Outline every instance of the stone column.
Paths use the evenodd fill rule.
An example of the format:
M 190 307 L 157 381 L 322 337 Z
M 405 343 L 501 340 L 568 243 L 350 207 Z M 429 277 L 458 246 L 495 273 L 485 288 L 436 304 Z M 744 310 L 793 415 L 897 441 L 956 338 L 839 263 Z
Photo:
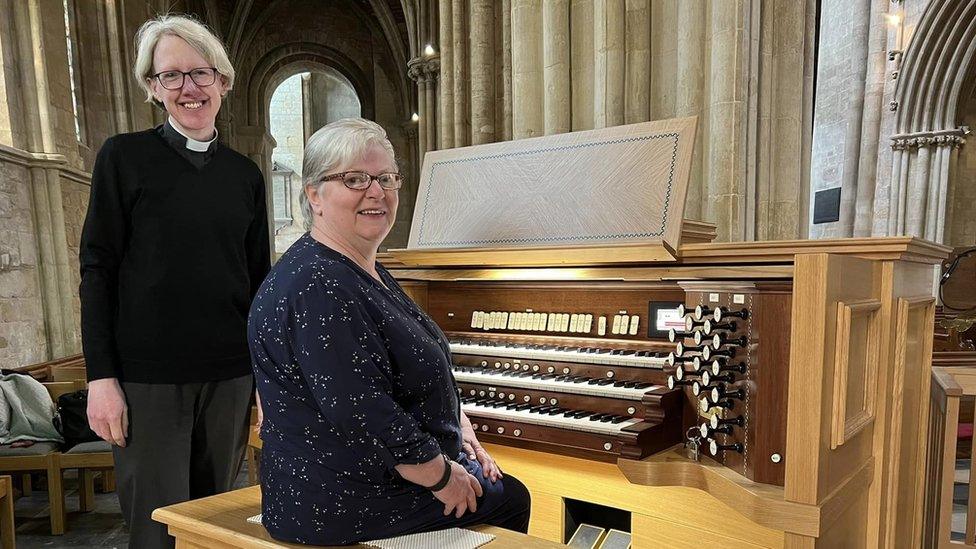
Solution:
M 625 0 L 595 0 L 594 5 L 594 128 L 617 126 L 624 123 L 624 90 L 626 70 L 625 39 Z
M 593 129 L 594 110 L 594 17 L 593 0 L 572 0 L 570 13 L 571 21 L 571 59 L 572 63 L 571 76 L 571 114 L 573 131 Z
M 445 149 L 454 147 L 454 82 L 453 21 L 451 0 L 439 0 L 439 41 L 441 70 L 438 109 L 439 113 L 440 137 L 439 149 Z
M 454 146 L 459 147 L 470 144 L 470 127 L 469 120 L 470 112 L 468 100 L 468 86 L 467 46 L 466 39 L 469 29 L 467 23 L 466 1 L 458 0 L 452 0 L 452 22 L 454 81 Z
M 427 150 L 427 138 L 426 103 L 427 97 L 426 84 L 425 61 L 419 57 L 415 57 L 408 62 L 408 76 L 417 83 L 417 98 L 418 104 L 417 113 L 419 118 L 417 127 L 418 129 L 418 151 L 419 161 L 422 163 L 424 155 Z
M 275 257 L 274 245 L 275 241 L 273 215 L 274 210 L 272 176 L 272 153 L 277 144 L 267 128 L 260 126 L 239 126 L 235 133 L 236 142 L 235 149 L 249 158 L 261 169 L 265 184 L 266 206 L 265 214 L 268 220 L 268 229 L 271 257 Z M 298 186 L 304 193 L 304 183 Z M 302 173 L 296 175 L 301 179 Z
M 686 0 L 679 3 L 678 20 L 677 27 L 682 31 L 678 33 L 677 45 L 676 116 L 681 117 L 702 115 L 702 95 L 704 88 L 704 36 L 706 16 L 704 0 Z M 703 130 L 706 121 L 699 117 L 689 179 L 689 184 L 686 201 L 685 219 L 702 219 L 703 176 L 702 171 L 703 155 Z
M 543 108 L 543 77 L 541 31 L 542 27 L 542 0 L 512 0 L 512 60 L 513 114 L 513 138 L 518 139 L 543 135 L 544 131 Z
M 493 22 L 494 16 L 493 0 L 470 0 L 470 58 L 471 130 L 471 144 L 481 144 L 495 141 L 494 105 L 494 46 L 493 42 L 494 28 Z
M 510 141 L 513 137 L 513 98 L 512 75 L 512 41 L 511 0 L 501 0 L 502 40 L 502 51 L 501 55 L 502 65 L 502 84 L 503 88 L 502 105 L 502 116 L 503 122 L 502 139 Z
M 624 108 L 624 123 L 630 124 L 649 120 L 650 95 L 649 91 L 650 83 L 648 77 L 650 73 L 650 41 L 651 11 L 650 0 L 626 0 L 625 60 L 626 70 Z M 703 19 L 698 19 L 687 29 L 679 26 L 682 31 L 678 36 L 688 34 L 693 35 L 692 27 L 700 29 Z M 700 2 L 692 0 L 692 4 Z
M 543 20 L 542 24 L 543 46 L 544 125 L 544 133 L 548 135 L 569 132 L 572 128 L 571 118 L 572 110 L 570 95 L 571 90 L 570 71 L 570 44 L 569 27 L 570 21 L 569 0 L 550 0 L 543 3 Z
M 426 151 L 437 150 L 437 83 L 440 70 L 439 58 L 435 56 L 426 59 L 423 67 L 424 75 L 424 90 L 426 98 L 424 104 L 425 112 L 421 119 L 421 123 L 426 126 Z
M 871 237 L 874 214 L 873 209 L 879 147 L 881 122 L 884 107 L 883 102 L 887 56 L 886 38 L 887 30 L 884 15 L 891 4 L 890 0 L 873 0 L 870 12 L 867 67 L 863 109 L 861 124 L 862 129 L 857 176 L 853 232 L 854 237 Z
M 717 224 L 718 241 L 739 241 L 744 238 L 743 167 L 738 164 L 745 160 L 742 150 L 744 134 L 741 130 L 744 94 L 740 90 L 744 76 L 744 70 L 739 64 L 742 60 L 741 31 L 738 26 L 740 3 L 724 2 L 713 2 L 711 6 L 709 33 L 710 51 L 708 108 L 709 114 L 707 130 L 706 175 L 708 184 L 705 202 L 706 219 Z

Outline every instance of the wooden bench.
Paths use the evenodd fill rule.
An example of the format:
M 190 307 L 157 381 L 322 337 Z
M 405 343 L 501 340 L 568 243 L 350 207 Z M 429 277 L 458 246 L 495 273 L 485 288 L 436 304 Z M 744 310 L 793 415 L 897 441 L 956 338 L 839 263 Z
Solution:
M 0 546 L 4 549 L 15 549 L 15 534 L 14 511 L 13 499 L 14 499 L 12 479 L 9 475 L 0 476 Z
M 167 525 L 170 533 L 176 540 L 176 549 L 262 549 L 281 548 L 298 549 L 310 546 L 285 543 L 273 540 L 262 525 L 249 523 L 246 519 L 261 513 L 261 496 L 260 487 L 255 486 L 218 495 L 164 507 L 154 511 L 152 518 Z M 492 549 L 548 549 L 564 547 L 564 545 L 491 526 L 477 526 L 470 529 L 496 535 L 495 539 L 484 547 Z

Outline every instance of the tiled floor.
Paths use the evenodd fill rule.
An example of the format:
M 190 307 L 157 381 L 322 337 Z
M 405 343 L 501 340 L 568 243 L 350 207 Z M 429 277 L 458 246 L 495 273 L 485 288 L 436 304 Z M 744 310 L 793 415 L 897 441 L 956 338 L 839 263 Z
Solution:
M 68 512 L 66 533 L 62 536 L 50 536 L 49 506 L 46 491 L 35 483 L 35 488 L 31 496 L 18 499 L 15 505 L 16 525 L 17 523 L 16 542 L 18 549 L 48 548 L 95 549 L 125 549 L 128 543 L 128 533 L 122 519 L 116 493 L 96 493 L 94 511 L 82 514 L 79 509 L 77 476 L 74 471 L 66 471 L 65 476 L 66 508 Z M 246 470 L 242 469 L 234 488 L 239 488 L 247 486 Z

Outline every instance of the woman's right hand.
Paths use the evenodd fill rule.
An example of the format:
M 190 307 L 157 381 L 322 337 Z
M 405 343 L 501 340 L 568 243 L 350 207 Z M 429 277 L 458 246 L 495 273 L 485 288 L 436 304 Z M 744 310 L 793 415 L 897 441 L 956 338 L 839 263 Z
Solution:
M 466 511 L 475 512 L 477 508 L 476 497 L 482 496 L 483 492 L 482 486 L 474 476 L 469 473 L 458 462 L 450 461 L 451 476 L 447 486 L 432 494 L 445 505 L 444 516 L 454 513 L 456 518 L 460 518 Z
M 128 411 L 124 395 L 117 378 L 105 378 L 88 382 L 88 396 L 87 415 L 91 429 L 104 440 L 112 444 L 122 447 L 126 446 L 126 438 L 128 430 Z

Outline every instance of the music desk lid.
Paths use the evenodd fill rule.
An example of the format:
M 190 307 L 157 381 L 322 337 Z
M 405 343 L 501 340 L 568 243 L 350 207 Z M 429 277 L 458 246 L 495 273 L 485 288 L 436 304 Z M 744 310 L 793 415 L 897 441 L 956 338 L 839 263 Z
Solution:
M 408 247 L 390 253 L 405 265 L 417 266 L 490 265 L 507 266 L 589 265 L 673 261 L 680 243 L 686 194 L 697 118 L 674 119 L 429 152 L 424 159 Z

